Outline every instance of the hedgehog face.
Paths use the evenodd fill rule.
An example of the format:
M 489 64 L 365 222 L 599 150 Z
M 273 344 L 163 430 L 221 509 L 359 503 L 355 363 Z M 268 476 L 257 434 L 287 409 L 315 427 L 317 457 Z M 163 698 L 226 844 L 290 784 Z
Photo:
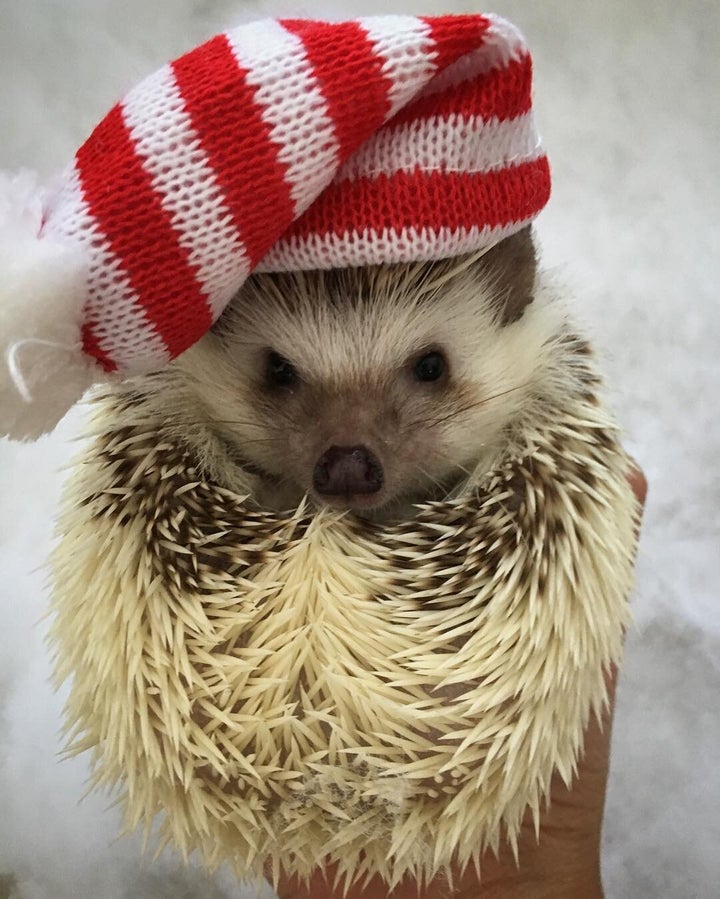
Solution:
M 245 442 L 247 460 L 278 488 L 309 495 L 315 502 L 341 508 L 376 510 L 412 497 L 427 497 L 429 487 L 442 489 L 449 476 L 460 474 L 462 460 L 450 461 L 441 421 L 469 391 L 454 387 L 448 354 L 438 343 L 407 347 L 378 369 L 372 360 L 354 359 L 343 372 L 340 359 L 329 360 L 319 331 L 315 339 L 304 346 L 316 348 L 317 356 L 293 351 L 291 345 L 280 342 L 283 350 L 259 348 L 246 399 L 263 441 L 258 452 L 251 439 Z M 335 322 L 335 334 L 329 346 L 339 350 L 343 334 L 347 342 L 353 333 L 360 335 L 359 347 L 370 347 L 357 320 L 347 334 L 340 322 Z
M 203 421 L 222 451 L 203 449 L 203 459 L 224 457 L 225 477 L 230 461 L 257 479 L 252 492 L 261 503 L 276 509 L 296 506 L 305 494 L 318 504 L 371 513 L 392 513 L 414 502 L 445 496 L 453 485 L 476 469 L 481 459 L 496 456 L 509 423 L 531 396 L 533 380 L 540 369 L 547 336 L 540 309 L 526 308 L 533 296 L 534 254 L 529 234 L 523 231 L 478 260 L 468 256 L 439 262 L 390 265 L 339 270 L 253 275 L 210 333 L 178 361 L 176 369 L 196 418 L 186 432 L 198 433 L 197 420 Z

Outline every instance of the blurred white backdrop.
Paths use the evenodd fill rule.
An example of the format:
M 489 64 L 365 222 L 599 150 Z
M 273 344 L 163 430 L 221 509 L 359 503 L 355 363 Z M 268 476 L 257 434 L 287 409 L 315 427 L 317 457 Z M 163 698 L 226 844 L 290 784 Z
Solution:
M 576 310 L 599 345 L 628 444 L 648 473 L 650 492 L 639 557 L 634 629 L 629 635 L 616 716 L 603 863 L 608 898 L 714 899 L 720 895 L 720 485 L 716 460 L 720 446 L 720 214 L 720 4 L 715 0 L 497 1 L 482 9 L 508 15 L 526 34 L 535 57 L 537 114 L 553 166 L 555 195 L 537 225 L 547 267 L 557 268 L 576 296 Z M 236 885 L 225 873 L 213 880 L 168 852 L 159 861 L 143 855 L 137 836 L 115 840 L 119 820 L 107 797 L 94 795 L 79 804 L 88 770 L 85 759 L 59 760 L 62 695 L 53 694 L 42 617 L 48 602 L 41 568 L 50 544 L 53 516 L 64 465 L 72 455 L 82 413 L 73 411 L 54 434 L 31 446 L 0 443 L 0 890 L 20 899 L 237 899 L 257 894 L 257 887 Z M 89 131 L 124 91 L 159 65 L 225 27 L 259 16 L 285 14 L 333 18 L 387 12 L 426 13 L 476 11 L 471 4 L 426 1 L 244 2 L 237 0 L 0 0 L 0 169 L 35 168 L 45 177 L 64 165 Z

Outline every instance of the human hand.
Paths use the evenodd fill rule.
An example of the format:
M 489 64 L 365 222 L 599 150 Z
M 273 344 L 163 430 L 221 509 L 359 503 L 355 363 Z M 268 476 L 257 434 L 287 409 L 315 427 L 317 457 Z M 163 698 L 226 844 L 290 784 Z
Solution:
M 608 774 L 611 731 L 617 671 L 613 670 L 608 677 L 609 704 L 601 724 L 593 717 L 586 731 L 583 755 L 579 760 L 575 779 L 569 789 L 556 772 L 551 785 L 549 807 L 540 815 L 540 836 L 537 840 L 531 813 L 526 815 L 518 840 L 519 866 L 508 845 L 502 846 L 497 857 L 488 852 L 481 861 L 481 881 L 472 865 L 456 876 L 451 890 L 446 878 L 436 878 L 421 891 L 411 878 L 404 879 L 391 893 L 380 878 L 372 879 L 366 886 L 354 886 L 345 894 L 342 887 L 333 888 L 335 870 L 317 871 L 306 885 L 294 878 L 282 877 L 277 889 L 279 899 L 394 899 L 581 899 L 603 899 L 600 865 L 600 840 Z M 646 499 L 647 483 L 641 471 L 635 467 L 630 476 L 630 483 L 642 509 Z

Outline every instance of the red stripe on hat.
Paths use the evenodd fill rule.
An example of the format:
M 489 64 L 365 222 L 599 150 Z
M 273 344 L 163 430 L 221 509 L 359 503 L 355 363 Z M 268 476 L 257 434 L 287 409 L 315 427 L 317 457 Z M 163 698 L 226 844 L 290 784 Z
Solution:
M 467 80 L 446 90 L 421 98 L 407 105 L 393 119 L 393 125 L 436 117 L 447 118 L 452 115 L 465 117 L 478 116 L 484 119 L 496 118 L 502 121 L 512 119 L 529 112 L 532 106 L 532 62 L 529 54 L 525 54 L 519 59 L 510 61 L 506 66 L 493 69 L 473 79 Z
M 492 24 L 490 20 L 480 15 L 446 15 L 434 17 L 420 17 L 429 27 L 431 31 L 431 36 L 435 44 L 434 53 L 436 54 L 435 65 L 438 73 L 464 55 L 480 48 L 485 40 L 485 36 Z
M 262 118 L 263 107 L 255 99 L 257 88 L 246 81 L 248 71 L 239 64 L 226 37 L 219 35 L 172 63 L 177 85 L 183 97 L 186 109 L 224 195 L 224 199 L 253 267 L 293 220 L 294 208 L 289 186 L 284 179 L 287 168 L 278 158 L 279 148 L 270 138 L 271 127 Z
M 95 333 L 94 328 L 97 323 L 90 321 L 86 321 L 82 326 L 81 332 L 82 340 L 82 349 L 85 354 L 96 359 L 103 369 L 107 372 L 112 372 L 117 371 L 117 365 L 113 359 L 103 350 Z
M 82 191 L 90 213 L 97 222 L 112 252 L 120 261 L 123 271 L 138 299 L 138 306 L 165 343 L 171 356 L 176 356 L 197 340 L 212 324 L 207 301 L 195 276 L 186 251 L 180 246 L 169 215 L 162 207 L 160 197 L 153 189 L 150 175 L 144 170 L 122 116 L 122 108 L 117 104 L 78 151 L 76 157 Z
M 390 109 L 389 94 L 393 82 L 382 73 L 383 62 L 373 51 L 373 45 L 366 32 L 358 22 L 329 23 L 303 20 L 281 20 L 282 26 L 302 39 L 308 60 L 312 66 L 332 118 L 340 150 L 340 161 L 344 161 L 353 152 L 382 125 Z
M 490 173 L 397 172 L 391 176 L 383 175 L 330 185 L 307 212 L 283 235 L 283 240 L 305 239 L 316 233 L 321 238 L 331 234 L 341 237 L 349 232 L 361 233 L 369 229 L 381 233 L 385 228 L 397 232 L 405 228 L 432 230 L 503 226 L 532 217 L 546 204 L 550 194 L 550 175 L 547 156 L 530 162 Z

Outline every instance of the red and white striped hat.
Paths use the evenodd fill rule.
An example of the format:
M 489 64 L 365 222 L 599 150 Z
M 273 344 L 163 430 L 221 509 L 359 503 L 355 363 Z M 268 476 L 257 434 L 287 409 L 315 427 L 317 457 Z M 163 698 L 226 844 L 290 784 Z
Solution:
M 0 380 L 0 433 L 22 438 L 49 431 L 90 384 L 112 373 L 138 373 L 161 368 L 195 342 L 211 327 L 251 271 L 284 271 L 442 258 L 490 246 L 529 223 L 547 202 L 550 186 L 548 163 L 534 125 L 531 106 L 531 59 L 522 37 L 511 24 L 495 16 L 465 15 L 433 17 L 388 16 L 333 23 L 304 20 L 264 20 L 221 34 L 159 70 L 128 93 L 100 123 L 52 190 L 37 192 L 25 178 L 0 180 L 0 270 L 10 275 L 0 287 L 0 335 L 5 351 Z

